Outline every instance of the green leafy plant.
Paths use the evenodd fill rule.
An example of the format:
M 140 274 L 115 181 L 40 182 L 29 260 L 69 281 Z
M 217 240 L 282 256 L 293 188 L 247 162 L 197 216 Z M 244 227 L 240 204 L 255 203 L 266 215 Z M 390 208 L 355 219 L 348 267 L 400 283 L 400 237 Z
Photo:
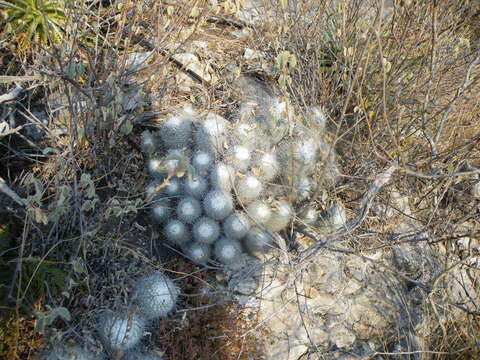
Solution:
M 37 320 L 35 328 L 41 333 L 45 332 L 46 327 L 50 326 L 58 317 L 62 318 L 66 321 L 71 321 L 71 315 L 69 310 L 64 307 L 57 307 L 53 308 L 46 304 L 47 311 L 43 312 L 34 312 Z
M 67 273 L 59 268 L 59 263 L 38 258 L 25 258 L 22 263 L 21 284 L 21 289 L 24 296 L 32 302 L 43 295 L 48 293 L 54 297 L 59 295 L 65 289 L 67 278 Z
M 13 36 L 12 42 L 17 44 L 20 50 L 26 50 L 31 41 L 44 45 L 58 42 L 61 38 L 62 31 L 65 24 L 66 16 L 65 9 L 66 1 L 44 0 L 0 0 L 0 10 L 2 10 L 2 21 L 0 24 L 0 29 L 7 35 Z

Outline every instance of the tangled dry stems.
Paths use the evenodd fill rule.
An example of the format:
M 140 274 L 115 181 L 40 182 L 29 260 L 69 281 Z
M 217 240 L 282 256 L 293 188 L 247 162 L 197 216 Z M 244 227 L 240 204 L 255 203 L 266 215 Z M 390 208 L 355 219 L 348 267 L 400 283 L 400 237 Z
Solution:
M 26 63 L 18 63 L 7 70 L 13 75 L 30 75 L 33 69 L 43 76 L 42 86 L 35 90 L 39 97 L 44 90 L 65 93 L 69 106 L 64 122 L 55 119 L 54 127 L 66 129 L 66 137 L 50 135 L 44 142 L 60 151 L 56 157 L 29 150 L 25 143 L 18 152 L 11 143 L 2 144 L 13 156 L 5 158 L 8 167 L 28 163 L 43 185 L 40 208 L 59 201 L 62 185 L 73 189 L 66 208 L 47 224 L 39 223 L 34 213 L 17 212 L 15 216 L 25 227 L 13 259 L 16 264 L 14 282 L 22 277 L 24 259 L 35 257 L 60 263 L 60 267 L 77 285 L 67 288 L 70 298 L 53 296 L 48 286 L 37 289 L 42 303 L 67 307 L 72 313 L 71 325 L 57 320 L 53 325 L 73 335 L 77 331 L 70 326 L 98 306 L 115 306 L 126 301 L 126 273 L 138 275 L 159 265 L 149 259 L 160 253 L 141 216 L 144 204 L 134 202 L 141 194 L 146 178 L 139 149 L 139 127 L 154 128 L 169 113 L 194 99 L 199 108 L 213 110 L 227 116 L 232 113 L 237 99 L 221 68 L 237 59 L 244 46 L 265 51 L 268 56 L 260 62 L 238 64 L 245 72 L 274 67 L 276 57 L 284 50 L 295 55 L 298 64 L 288 75 L 291 79 L 281 90 L 302 106 L 320 103 L 329 113 L 329 133 L 341 160 L 343 181 L 329 193 L 327 199 L 314 198 L 318 208 L 327 209 L 332 199 L 342 199 L 352 215 L 360 207 L 358 201 L 376 175 L 392 162 L 399 164 L 394 179 L 376 198 L 388 202 L 388 191 L 393 188 L 409 197 L 412 214 L 399 216 L 417 220 L 433 246 L 447 248 L 444 258 L 446 266 L 459 254 L 455 241 L 466 233 L 478 236 L 477 206 L 460 182 L 471 184 L 476 178 L 467 172 L 470 166 L 480 166 L 479 149 L 479 58 L 478 27 L 474 20 L 480 9 L 471 1 L 421 2 L 396 2 L 392 18 L 382 19 L 381 14 L 385 1 L 372 5 L 371 19 L 364 21 L 360 1 L 335 1 L 294 2 L 288 11 L 278 6 L 272 7 L 279 18 L 257 25 L 246 40 L 235 39 L 213 21 L 206 3 L 199 7 L 199 16 L 192 17 L 188 1 L 172 8 L 157 1 L 149 11 L 142 11 L 132 2 L 121 2 L 121 8 L 109 7 L 98 13 L 86 11 L 85 16 L 94 21 L 77 23 L 78 31 L 68 35 L 67 41 L 57 48 L 43 49 Z M 175 320 L 162 322 L 156 341 L 176 360 L 188 351 L 196 354 L 209 345 L 218 357 L 227 358 L 240 349 L 245 356 L 258 347 L 250 341 L 238 342 L 220 331 L 242 332 L 256 325 L 247 321 L 233 322 L 230 311 L 235 304 L 186 313 L 190 323 L 180 331 Z M 434 358 L 477 358 L 478 314 L 468 314 L 462 319 L 451 318 L 445 325 L 440 325 L 434 308 L 429 310 L 433 336 L 425 348 L 432 351 L 422 354 Z M 188 95 L 176 87 L 181 69 L 161 49 L 185 45 L 193 39 L 206 39 L 218 57 L 217 82 L 193 87 Z M 143 88 L 157 102 L 133 114 L 119 115 L 118 97 L 126 80 L 124 72 L 127 52 L 153 46 L 156 50 L 146 69 L 131 75 L 129 81 L 142 82 Z M 389 249 L 396 224 L 366 217 L 359 223 L 360 227 L 343 238 L 344 248 L 359 256 L 375 248 Z M 4 355 L 27 359 L 39 346 L 38 332 L 31 336 L 8 338 Z M 15 312 L 17 329 L 21 329 L 19 314 L 32 311 L 35 300 L 21 294 L 9 309 Z M 83 75 L 67 76 L 66 68 L 79 60 L 86 66 Z M 201 297 L 186 297 L 185 307 L 204 307 L 210 301 Z M 82 174 L 91 174 L 96 196 L 88 197 L 88 185 L 80 185 Z M 195 269 L 176 263 L 164 265 L 182 274 L 196 273 Z M 280 73 L 262 72 L 264 77 L 275 83 Z M 395 354 L 386 335 L 384 356 Z M 17 168 L 11 182 L 27 181 Z M 82 211 L 83 203 L 96 200 L 92 211 Z M 133 133 L 125 134 L 121 129 L 130 121 L 133 125 Z M 457 229 L 467 221 L 473 223 L 472 230 Z M 212 324 L 208 333 L 198 333 L 206 322 Z M 462 262 L 476 254 L 472 251 L 462 254 Z M 88 318 L 79 322 L 79 328 L 89 327 Z M 105 215 L 109 208 L 117 211 L 114 218 Z M 93 46 L 76 45 L 86 38 Z M 312 235 L 317 229 L 306 229 Z

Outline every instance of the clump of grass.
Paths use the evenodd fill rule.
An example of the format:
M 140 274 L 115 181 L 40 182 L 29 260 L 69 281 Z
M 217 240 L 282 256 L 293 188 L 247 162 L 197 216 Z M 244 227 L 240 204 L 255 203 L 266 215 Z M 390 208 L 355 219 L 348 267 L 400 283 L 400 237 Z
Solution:
M 66 1 L 10 0 L 0 1 L 0 7 L 3 11 L 4 17 L 2 23 L 0 23 L 0 31 L 9 38 L 11 45 L 16 45 L 19 52 L 24 52 L 29 49 L 32 50 L 41 46 L 57 43 L 61 40 L 63 31 L 67 18 L 67 7 L 70 1 Z

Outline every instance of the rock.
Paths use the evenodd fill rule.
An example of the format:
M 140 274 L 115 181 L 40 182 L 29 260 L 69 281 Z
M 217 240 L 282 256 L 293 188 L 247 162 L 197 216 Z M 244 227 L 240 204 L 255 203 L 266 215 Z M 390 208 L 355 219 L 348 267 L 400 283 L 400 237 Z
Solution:
M 153 51 L 148 51 L 150 52 L 137 52 L 131 53 L 126 56 L 126 59 L 125 68 L 127 72 L 135 72 L 141 70 L 147 66 L 147 62 L 151 57 L 153 53 Z
M 263 0 L 246 0 L 243 4 L 243 8 L 236 13 L 237 17 L 244 22 L 252 24 L 262 19 L 262 15 L 264 15 L 264 13 L 266 2 Z
M 233 290 L 238 293 L 244 295 L 250 295 L 254 294 L 257 290 L 258 285 L 257 281 L 253 278 L 247 278 L 239 280 L 235 283 L 233 283 Z
M 372 205 L 371 209 L 373 213 L 377 216 L 381 218 L 389 218 L 401 214 L 411 215 L 411 211 L 409 207 L 409 200 L 407 196 L 402 196 L 399 192 L 394 190 L 390 192 L 390 196 L 387 204 L 376 202 Z
M 191 53 L 180 53 L 173 55 L 173 58 L 180 63 L 181 63 L 183 68 L 190 71 L 194 73 L 204 81 L 208 82 L 212 80 L 212 76 L 209 72 L 209 66 L 205 64 L 202 64 L 197 56 Z M 183 72 L 180 76 L 182 80 L 187 81 L 187 79 L 191 81 L 191 78 Z
M 263 266 L 261 275 L 257 270 L 254 279 L 262 279 L 255 290 L 253 278 L 239 283 L 241 294 L 254 293 L 259 305 L 258 319 L 269 331 L 268 342 L 265 346 L 265 359 L 288 360 L 297 360 L 306 352 L 316 348 L 319 355 L 329 358 L 369 357 L 376 351 L 383 349 L 385 336 L 396 336 L 399 347 L 420 350 L 422 342 L 415 332 L 415 325 L 421 326 L 424 315 L 425 289 L 435 281 L 441 269 L 433 251 L 426 242 L 421 241 L 394 246 L 390 251 L 380 250 L 367 256 L 319 251 L 315 259 L 307 266 L 298 268 L 272 261 Z M 467 292 L 474 292 L 474 283 L 462 282 L 449 281 L 457 305 L 461 302 L 467 306 L 473 306 L 477 298 L 468 303 Z M 412 230 L 412 224 L 400 224 L 399 230 Z M 458 272 L 457 278 L 467 277 L 466 273 Z M 338 350 L 334 354 L 330 350 L 332 345 Z
M 347 224 L 347 219 L 346 210 L 344 206 L 340 201 L 336 201 L 314 224 L 321 228 L 321 233 L 334 231 L 339 229 Z
M 331 342 L 335 344 L 338 348 L 347 348 L 351 346 L 355 341 L 356 340 L 356 336 L 350 330 L 343 326 L 340 325 L 335 327 L 329 331 L 329 335 Z
M 266 57 L 266 53 L 261 51 L 255 50 L 249 48 L 245 48 L 244 54 L 244 58 L 248 60 L 260 60 L 265 58 Z
M 344 205 L 340 202 L 338 201 L 328 210 L 326 219 L 329 224 L 333 229 L 337 229 L 342 227 L 346 224 L 347 220 L 346 211 Z
M 445 287 L 446 291 L 449 296 L 449 302 L 452 306 L 451 311 L 457 316 L 466 316 L 468 312 L 478 312 L 480 305 L 480 294 L 478 290 L 478 282 L 480 278 L 480 272 L 479 268 L 480 262 L 480 257 L 470 257 L 461 264 L 453 268 L 445 278 L 445 280 L 441 286 Z M 450 316 L 452 315 L 445 314 L 445 316 Z

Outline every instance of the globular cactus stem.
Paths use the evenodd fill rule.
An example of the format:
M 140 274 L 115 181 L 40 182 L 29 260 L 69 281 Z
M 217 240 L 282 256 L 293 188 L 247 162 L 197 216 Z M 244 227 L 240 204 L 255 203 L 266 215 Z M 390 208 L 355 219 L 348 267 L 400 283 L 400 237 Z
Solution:
M 168 149 L 181 149 L 188 146 L 192 132 L 192 125 L 196 115 L 191 107 L 186 107 L 178 114 L 171 117 L 164 121 L 159 132 L 163 142 Z
M 220 234 L 220 227 L 217 221 L 207 217 L 200 217 L 194 224 L 192 228 L 192 234 L 194 240 L 200 243 L 211 244 L 216 241 Z
M 229 123 L 226 119 L 216 114 L 212 113 L 208 113 L 205 119 L 195 134 L 195 144 L 198 150 L 199 150 L 215 154 L 219 154 L 226 139 L 226 134 L 228 129 Z
M 192 164 L 195 169 L 200 173 L 210 171 L 214 163 L 214 157 L 210 152 L 202 151 L 197 151 L 194 155 L 192 160 Z
M 210 217 L 215 220 L 223 220 L 232 213 L 233 207 L 233 203 L 231 195 L 229 193 L 218 190 L 214 190 L 207 193 L 203 201 L 203 205 L 205 213 Z
M 269 230 L 273 232 L 277 232 L 283 230 L 289 225 L 292 220 L 293 216 L 293 210 L 289 203 L 285 200 L 281 200 L 276 203 L 273 209 L 272 214 L 266 225 Z
M 187 243 L 190 239 L 190 235 L 188 229 L 185 224 L 177 219 L 172 219 L 165 224 L 163 229 L 163 233 L 166 239 L 170 242 L 175 245 L 179 245 L 180 246 Z
M 201 203 L 196 199 L 192 197 L 186 197 L 179 201 L 177 206 L 176 213 L 179 220 L 187 224 L 191 224 L 201 216 L 202 212 L 201 207 Z
M 186 175 L 183 184 L 184 190 L 186 195 L 199 199 L 202 199 L 206 193 L 208 188 L 208 181 L 203 176 L 199 175 L 194 175 L 191 177 Z
M 240 244 L 236 241 L 225 237 L 223 237 L 216 242 L 214 246 L 214 253 L 217 260 L 221 263 L 226 265 L 238 262 L 242 251 Z
M 129 309 L 128 311 L 122 312 L 105 312 L 98 322 L 98 332 L 102 341 L 107 348 L 112 351 L 124 351 L 132 348 L 137 345 L 141 338 L 142 338 L 145 326 L 145 319 L 134 309 Z
M 225 164 L 221 162 L 219 162 L 214 165 L 210 174 L 210 180 L 212 187 L 222 190 L 226 192 L 230 192 L 233 186 L 235 178 L 235 171 L 233 167 L 229 165 Z
M 261 201 L 254 201 L 247 206 L 247 212 L 250 217 L 256 222 L 261 224 L 265 224 L 269 221 L 272 214 L 272 210 L 271 209 L 268 205 Z
M 232 148 L 227 156 L 228 162 L 231 163 L 234 168 L 240 171 L 245 171 L 249 167 L 251 159 L 251 153 L 249 149 L 245 146 L 241 145 L 237 145 Z
M 147 154 L 151 154 L 155 152 L 158 147 L 158 141 L 156 137 L 148 131 L 144 131 L 141 135 L 141 147 L 143 152 Z
M 274 242 L 272 236 L 266 231 L 258 227 L 254 227 L 248 233 L 245 240 L 245 244 L 248 250 L 253 254 L 257 252 L 265 253 L 271 250 L 274 246 Z
M 156 200 L 152 208 L 151 213 L 152 218 L 155 223 L 160 224 L 168 220 L 171 216 L 172 211 L 170 203 L 171 202 L 167 199 Z
M 164 186 L 161 190 L 161 195 L 165 197 L 172 198 L 178 197 L 182 195 L 183 193 L 182 185 L 179 179 L 175 177 L 172 178 L 168 180 L 167 181 L 166 186 Z
M 263 186 L 259 179 L 252 175 L 247 175 L 247 176 L 239 180 L 236 187 L 237 198 L 241 203 L 246 204 L 251 202 L 256 199 L 258 199 L 262 192 Z
M 240 240 L 246 236 L 250 228 L 250 221 L 248 217 L 245 213 L 241 212 L 234 212 L 224 220 L 223 225 L 223 230 L 225 234 L 229 237 L 233 239 Z
M 166 317 L 175 307 L 179 293 L 179 290 L 170 278 L 161 272 L 157 272 L 141 279 L 136 285 L 133 295 L 133 301 L 138 307 L 140 312 L 144 318 L 148 320 Z
M 183 250 L 186 257 L 192 261 L 197 264 L 204 265 L 209 261 L 211 252 L 210 245 L 203 243 L 197 242 L 193 242 L 185 246 Z
M 267 181 L 271 181 L 275 179 L 278 174 L 279 170 L 279 164 L 275 153 L 271 152 L 265 152 L 259 155 L 255 165 L 256 168 L 262 178 Z

